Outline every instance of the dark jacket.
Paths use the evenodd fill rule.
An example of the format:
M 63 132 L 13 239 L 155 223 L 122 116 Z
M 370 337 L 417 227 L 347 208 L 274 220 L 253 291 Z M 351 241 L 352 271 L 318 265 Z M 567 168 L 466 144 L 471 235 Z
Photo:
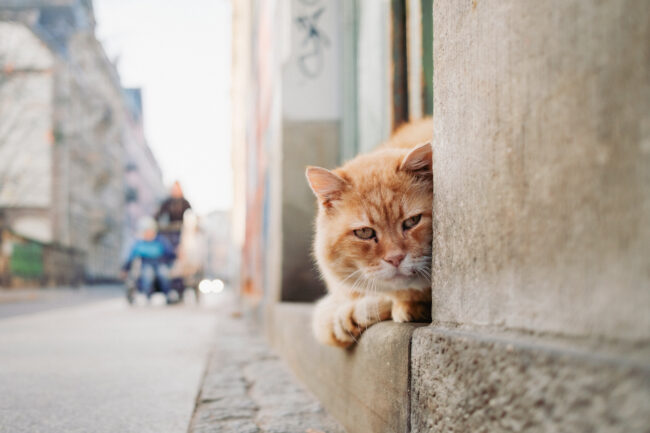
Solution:
M 184 198 L 169 198 L 161 204 L 160 208 L 154 217 L 160 224 L 162 229 L 166 225 L 172 225 L 176 223 L 182 223 L 184 214 L 186 210 L 191 209 L 190 203 Z

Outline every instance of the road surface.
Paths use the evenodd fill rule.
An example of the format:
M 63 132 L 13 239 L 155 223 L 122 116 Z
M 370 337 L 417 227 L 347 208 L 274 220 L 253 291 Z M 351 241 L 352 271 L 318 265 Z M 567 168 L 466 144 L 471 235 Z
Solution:
M 12 301 L 0 296 L 0 433 L 41 432 L 132 432 L 145 433 L 186 432 L 210 346 L 215 334 L 218 300 L 208 299 L 208 304 L 167 307 L 163 305 L 129 307 L 119 293 L 103 296 L 86 296 L 79 303 L 54 297 L 48 302 L 41 299 L 31 299 L 41 306 L 36 309 L 24 307 L 25 300 L 13 302 L 18 314 L 11 314 Z

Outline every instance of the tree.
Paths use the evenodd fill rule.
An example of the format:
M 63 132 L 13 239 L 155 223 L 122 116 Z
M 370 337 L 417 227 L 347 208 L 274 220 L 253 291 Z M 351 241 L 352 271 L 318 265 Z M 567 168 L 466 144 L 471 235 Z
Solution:
M 46 205 L 49 200 L 51 176 L 51 153 L 46 150 L 53 144 L 51 90 L 52 77 L 51 72 L 53 56 L 47 49 L 25 25 L 15 22 L 0 22 L 0 207 L 17 207 Z

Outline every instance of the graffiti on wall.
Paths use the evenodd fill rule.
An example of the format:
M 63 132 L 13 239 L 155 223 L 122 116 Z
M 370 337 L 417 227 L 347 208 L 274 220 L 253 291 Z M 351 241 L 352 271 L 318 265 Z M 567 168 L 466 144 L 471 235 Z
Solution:
M 295 22 L 302 37 L 300 48 L 297 59 L 299 69 L 304 76 L 308 78 L 316 78 L 321 74 L 324 64 L 324 50 L 331 44 L 329 39 L 320 23 L 322 16 L 326 13 L 326 8 L 322 0 L 299 0 L 304 7 L 304 11 L 295 17 Z

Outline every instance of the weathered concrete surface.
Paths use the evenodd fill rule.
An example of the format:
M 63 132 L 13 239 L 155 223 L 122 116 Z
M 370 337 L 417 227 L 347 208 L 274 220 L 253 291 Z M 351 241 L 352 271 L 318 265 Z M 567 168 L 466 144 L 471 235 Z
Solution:
M 307 432 L 344 433 L 343 429 L 326 412 L 313 396 L 298 384 L 285 365 L 269 347 L 259 334 L 250 328 L 243 319 L 233 318 L 224 311 L 219 320 L 219 330 L 197 401 L 197 406 L 189 429 L 190 433 L 216 432 L 225 433 L 303 433 Z
M 277 299 L 285 301 L 312 301 L 325 294 L 325 288 L 319 277 L 311 256 L 311 247 L 313 235 L 313 223 L 316 212 L 316 200 L 308 185 L 305 176 L 305 170 L 308 165 L 314 165 L 332 168 L 338 167 L 340 127 L 340 121 L 283 121 L 282 162 L 282 252 L 282 292 Z
M 586 335 L 648 341 L 650 330 L 650 80 L 650 1 L 638 0 L 605 2 L 594 0 L 479 0 L 471 2 L 434 2 L 434 112 L 435 120 L 433 316 L 440 323 L 500 326 L 569 335 Z
M 596 351 L 591 348 L 580 349 L 561 343 L 549 343 L 531 338 L 521 339 L 428 327 L 414 331 L 412 346 L 412 432 L 572 432 L 650 432 L 650 367 L 646 362 L 634 360 L 634 356 Z
M 277 304 L 272 311 L 271 328 L 273 343 L 299 378 L 317 396 L 324 406 L 345 428 L 348 433 L 384 433 L 407 432 L 409 420 L 409 356 L 411 335 L 418 325 L 387 322 L 376 324 L 363 333 L 357 344 L 348 350 L 324 346 L 316 342 L 312 334 L 310 323 L 313 306 L 304 304 Z

